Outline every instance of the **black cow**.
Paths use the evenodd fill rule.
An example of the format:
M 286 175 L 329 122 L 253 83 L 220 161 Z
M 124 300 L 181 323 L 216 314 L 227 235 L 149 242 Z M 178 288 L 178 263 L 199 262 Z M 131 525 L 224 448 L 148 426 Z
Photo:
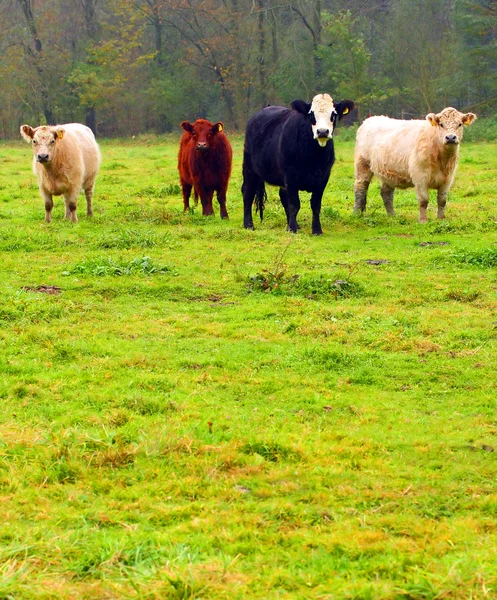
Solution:
M 279 195 L 286 213 L 289 231 L 295 233 L 299 227 L 297 223 L 297 215 L 300 209 L 299 190 L 311 192 L 311 207 L 313 212 L 312 233 L 316 235 L 322 234 L 320 219 L 321 201 L 335 158 L 332 134 L 338 120 L 354 107 L 354 102 L 347 100 L 337 103 L 327 94 L 318 94 L 310 104 L 298 99 L 291 103 L 291 109 L 277 106 L 269 106 L 259 111 L 249 119 L 247 126 L 244 150 L 242 191 L 244 202 L 244 228 L 253 229 L 252 206 L 255 198 L 256 210 L 263 219 L 264 202 L 266 198 L 265 182 L 280 187 Z

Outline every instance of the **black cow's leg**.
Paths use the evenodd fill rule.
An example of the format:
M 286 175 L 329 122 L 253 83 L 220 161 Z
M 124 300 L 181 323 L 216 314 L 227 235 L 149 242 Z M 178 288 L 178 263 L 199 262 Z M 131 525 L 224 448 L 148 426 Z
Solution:
M 288 228 L 289 228 L 289 214 L 288 201 L 288 197 L 287 192 L 285 188 L 280 188 L 279 191 L 279 196 L 286 215 Z M 299 230 L 300 226 L 297 221 L 297 230 Z
M 288 209 L 288 228 L 291 233 L 296 233 L 298 229 L 297 218 L 298 213 L 300 209 L 300 200 L 297 189 L 292 189 L 287 187 Z
M 289 217 L 288 200 L 287 193 L 285 189 L 280 187 L 279 191 L 279 195 L 281 203 L 285 211 L 286 216 L 287 220 L 287 224 L 289 224 Z
M 323 190 L 319 190 L 312 193 L 310 202 L 313 215 L 312 222 L 312 235 L 319 235 L 323 234 L 320 221 L 320 215 L 322 200 Z
M 244 227 L 247 229 L 254 229 L 252 214 L 252 207 L 259 183 L 259 179 L 252 170 L 249 165 L 250 161 L 250 156 L 246 153 L 244 153 L 243 170 L 243 182 L 241 190 L 242 191 L 244 206 Z

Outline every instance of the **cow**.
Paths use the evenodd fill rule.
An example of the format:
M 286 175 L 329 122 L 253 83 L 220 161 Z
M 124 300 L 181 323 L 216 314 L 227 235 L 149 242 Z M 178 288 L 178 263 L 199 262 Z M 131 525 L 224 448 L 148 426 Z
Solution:
M 455 175 L 459 154 L 459 145 L 463 136 L 463 125 L 470 125 L 477 117 L 472 113 L 464 114 L 449 106 L 437 114 L 429 113 L 424 120 L 398 120 L 383 116 L 378 116 L 367 118 L 357 131 L 355 154 L 355 182 L 354 187 L 355 197 L 354 210 L 361 213 L 365 211 L 367 191 L 374 174 L 382 181 L 380 191 L 387 214 L 394 215 L 393 200 L 395 188 L 403 188 L 414 187 L 419 205 L 419 220 L 422 224 L 427 221 L 427 208 L 429 200 L 429 189 L 437 189 L 438 219 L 444 219 L 447 196 Z
M 232 166 L 232 150 L 230 142 L 224 132 L 224 126 L 222 122 L 213 123 L 204 119 L 198 119 L 192 124 L 184 120 L 180 125 L 184 130 L 180 143 L 178 158 L 178 165 L 185 213 L 190 209 L 189 198 L 193 187 L 195 204 L 200 196 L 202 207 L 202 215 L 214 215 L 212 200 L 215 191 L 220 207 L 220 215 L 222 219 L 228 219 L 228 213 L 226 207 L 226 194 Z
M 32 145 L 34 155 L 33 160 L 33 170 L 38 179 L 39 190 L 45 204 L 45 222 L 51 222 L 51 213 L 53 206 L 53 196 L 64 195 L 65 209 L 65 217 L 73 222 L 78 222 L 76 212 L 78 195 L 82 189 L 86 197 L 87 207 L 87 217 L 93 217 L 92 200 L 95 182 L 101 162 L 100 150 L 93 133 L 88 127 L 77 123 L 72 123 L 61 125 L 32 127 L 26 124 L 22 125 L 20 129 L 21 136 Z
M 294 100 L 289 108 L 278 106 L 267 106 L 256 113 L 248 120 L 244 149 L 242 190 L 244 205 L 244 228 L 253 229 L 252 208 L 255 199 L 256 210 L 259 214 L 262 222 L 266 196 L 265 182 L 279 187 L 279 196 L 285 211 L 289 231 L 296 233 L 299 228 L 297 217 L 300 207 L 299 191 L 311 192 L 312 224 L 312 234 L 317 235 L 322 234 L 320 215 L 322 197 L 335 159 L 333 133 L 338 121 L 354 107 L 354 102 L 347 100 L 335 102 L 329 94 L 317 94 L 310 104 L 302 100 Z

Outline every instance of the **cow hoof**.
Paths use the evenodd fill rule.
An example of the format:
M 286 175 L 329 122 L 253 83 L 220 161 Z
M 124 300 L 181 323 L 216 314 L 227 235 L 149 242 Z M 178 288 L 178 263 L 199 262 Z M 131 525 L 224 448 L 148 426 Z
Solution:
M 248 230 L 253 230 L 251 231 L 255 230 L 254 225 L 252 224 L 246 224 L 248 225 L 244 225 L 244 228 Z
M 323 235 L 323 231 L 316 231 L 314 232 L 313 230 L 312 235 L 317 236 Z
M 224 214 L 226 215 L 221 215 L 221 219 L 225 220 L 229 220 L 229 218 L 228 214 Z

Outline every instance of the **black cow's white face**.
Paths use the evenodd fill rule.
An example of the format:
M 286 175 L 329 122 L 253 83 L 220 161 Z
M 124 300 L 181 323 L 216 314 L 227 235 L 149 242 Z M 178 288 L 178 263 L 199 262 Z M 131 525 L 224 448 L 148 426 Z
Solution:
M 329 94 L 319 94 L 314 97 L 312 101 L 310 110 L 313 135 L 314 139 L 317 140 L 320 146 L 325 147 L 328 141 L 332 138 L 334 129 L 338 116 L 333 99 Z
M 307 103 L 302 100 L 294 100 L 291 104 L 292 109 L 306 116 L 311 125 L 313 137 L 321 147 L 326 147 L 327 143 L 332 139 L 334 130 L 338 121 L 344 115 L 354 108 L 354 102 L 350 100 L 345 100 L 335 103 L 329 94 L 320 94 L 315 96 L 311 103 Z

